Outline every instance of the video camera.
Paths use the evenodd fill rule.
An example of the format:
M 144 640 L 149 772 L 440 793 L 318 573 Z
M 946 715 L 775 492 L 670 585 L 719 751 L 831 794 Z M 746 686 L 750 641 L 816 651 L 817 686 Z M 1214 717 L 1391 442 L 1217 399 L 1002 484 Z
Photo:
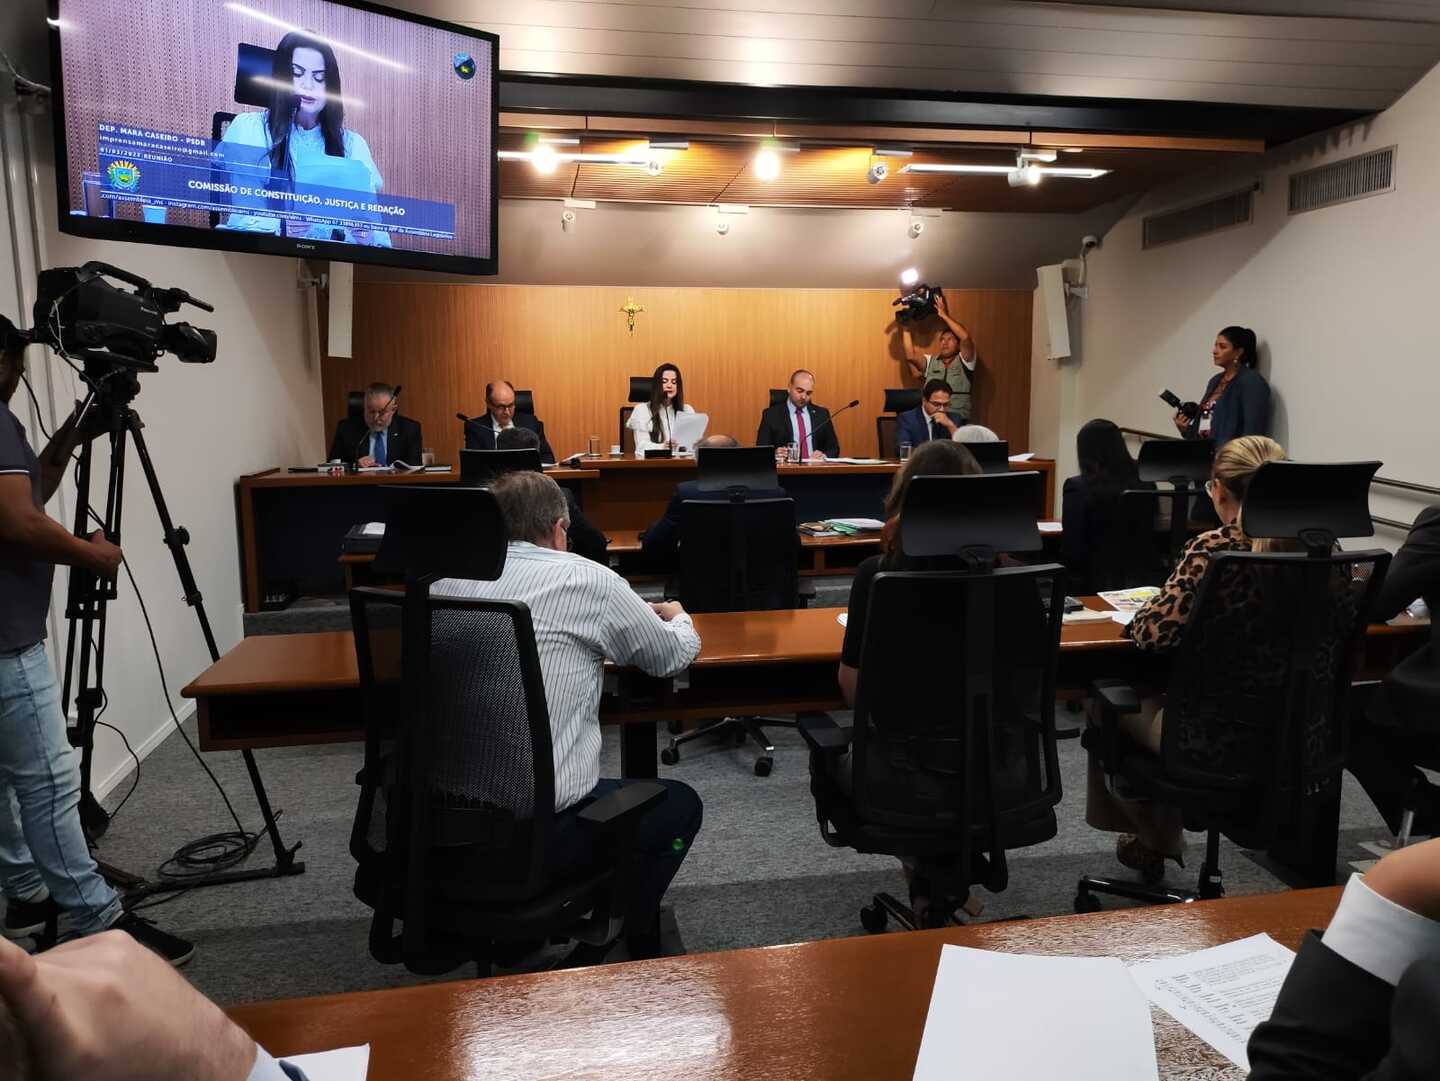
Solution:
M 185 363 L 209 363 L 215 360 L 217 344 L 216 332 L 183 322 L 167 323 L 164 317 L 188 303 L 209 312 L 215 308 L 178 288 L 161 289 L 138 276 L 102 262 L 92 261 L 78 267 L 61 267 L 42 271 L 38 277 L 38 293 L 33 312 L 34 325 L 27 337 L 29 341 L 47 345 L 60 355 L 83 360 L 88 377 L 106 376 L 120 369 L 133 373 L 158 371 L 157 359 L 168 351 Z M 113 278 L 133 286 L 133 291 L 114 286 L 105 278 Z
M 915 287 L 913 291 L 893 301 L 892 305 L 899 308 L 896 314 L 896 321 L 902 324 L 916 323 L 935 313 L 936 307 L 936 298 L 943 295 L 942 289 L 922 283 Z
M 1186 417 L 1188 421 L 1193 423 L 1200 413 L 1200 405 L 1195 401 L 1184 402 L 1170 390 L 1166 389 L 1160 393 L 1159 397 L 1171 407 Z

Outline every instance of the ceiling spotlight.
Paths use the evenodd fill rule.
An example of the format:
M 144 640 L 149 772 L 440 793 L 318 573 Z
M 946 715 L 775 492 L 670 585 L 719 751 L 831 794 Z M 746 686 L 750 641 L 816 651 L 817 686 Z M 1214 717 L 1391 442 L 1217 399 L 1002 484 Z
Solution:
M 1041 169 L 1037 166 L 1032 164 L 1010 170 L 1007 174 L 1007 181 L 1011 187 L 1037 186 L 1041 181 L 1043 174 Z
M 885 180 L 889 173 L 889 166 L 884 160 L 876 160 L 871 163 L 867 172 L 867 180 L 870 184 L 875 185 Z
M 907 228 L 908 235 L 912 238 L 918 238 L 923 232 L 925 228 L 925 223 L 920 220 L 911 220 Z
M 915 285 L 919 280 L 919 274 L 918 269 L 912 267 L 906 269 L 901 272 L 899 278 L 901 285 L 907 287 Z
M 765 182 L 773 181 L 779 177 L 781 168 L 779 155 L 774 149 L 767 147 L 761 149 L 756 155 L 754 161 L 754 168 L 757 178 Z
M 662 174 L 664 167 L 664 163 L 659 154 L 652 154 L 645 162 L 644 167 L 647 174 L 653 177 L 657 177 Z
M 559 154 L 552 146 L 545 144 L 537 144 L 530 154 L 530 160 L 533 167 L 539 174 L 548 175 L 555 173 L 559 163 Z

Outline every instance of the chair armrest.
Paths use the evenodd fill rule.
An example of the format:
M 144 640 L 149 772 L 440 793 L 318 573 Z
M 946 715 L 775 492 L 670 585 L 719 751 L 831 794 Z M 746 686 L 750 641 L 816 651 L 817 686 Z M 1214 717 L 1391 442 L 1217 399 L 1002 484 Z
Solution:
M 613 830 L 631 825 L 644 813 L 664 800 L 668 795 L 663 785 L 653 782 L 642 782 L 624 786 L 591 803 L 578 813 L 576 819 L 583 829 Z
M 837 754 L 845 750 L 853 740 L 853 727 L 840 727 L 827 713 L 803 717 L 798 719 L 798 728 L 803 738 L 812 750 L 824 754 Z
M 808 609 L 810 602 L 814 601 L 817 595 L 814 583 L 808 579 L 801 578 L 797 585 L 797 608 Z
M 1140 698 L 1133 686 L 1118 680 L 1096 680 L 1091 685 L 1091 694 L 1100 705 L 1101 712 L 1108 717 L 1115 717 L 1134 714 L 1140 712 Z

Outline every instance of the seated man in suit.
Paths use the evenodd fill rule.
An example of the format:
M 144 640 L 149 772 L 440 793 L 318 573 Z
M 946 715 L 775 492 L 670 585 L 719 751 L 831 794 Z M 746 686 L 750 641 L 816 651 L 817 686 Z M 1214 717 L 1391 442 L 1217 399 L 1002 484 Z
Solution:
M 554 464 L 557 459 L 545 436 L 544 425 L 533 414 L 516 412 L 514 385 L 507 381 L 502 380 L 486 384 L 487 414 L 465 423 L 466 449 L 498 450 L 497 437 L 501 432 L 515 428 L 531 431 L 536 435 L 543 463 Z
M 1434 1022 L 1440 1014 L 1440 839 L 1393 851 L 1367 873 L 1350 878 L 1338 908 L 1323 936 L 1311 932 L 1304 940 L 1281 989 L 1270 1018 L 1255 1029 L 1247 1046 L 1252 1081 L 1413 1081 L 1440 1076 L 1440 1040 L 1435 1039 Z
M 570 527 L 568 531 L 569 550 L 595 562 L 608 567 L 608 538 L 585 517 L 573 492 L 567 488 L 562 488 L 570 513 Z M 539 449 L 539 438 L 533 430 L 517 425 L 503 430 L 495 434 L 496 450 L 525 449 Z
M 500 476 L 491 487 L 507 527 L 509 543 L 502 575 L 495 581 L 444 579 L 433 586 L 436 595 L 507 599 L 525 603 L 530 609 L 553 737 L 556 817 L 545 850 L 554 867 L 575 874 L 603 856 L 603 847 L 578 818 L 588 804 L 629 782 L 600 777 L 602 740 L 598 716 L 605 659 L 663 678 L 685 669 L 699 652 L 701 640 L 680 603 L 648 604 L 616 573 L 567 551 L 568 506 L 556 482 L 534 471 L 516 471 Z M 679 869 L 701 824 L 702 805 L 695 791 L 681 781 L 662 779 L 668 797 L 642 817 L 632 845 L 633 870 L 627 878 L 626 934 L 632 958 L 655 956 L 659 948 L 659 905 L 667 887 Z
M 642 556 L 649 561 L 666 564 L 671 563 L 677 550 L 680 536 L 682 505 L 686 500 L 729 502 L 729 491 L 701 490 L 698 479 L 679 483 L 661 518 L 640 534 Z M 739 442 L 729 435 L 717 434 L 703 438 L 697 445 L 697 450 L 712 447 L 735 448 Z M 782 487 L 748 490 L 747 499 L 788 498 L 788 494 Z
M 943 379 L 931 379 L 923 387 L 921 405 L 914 409 L 898 415 L 896 433 L 897 445 L 908 443 L 914 448 L 932 439 L 951 439 L 963 421 L 960 416 L 947 412 L 953 394 L 949 385 Z
M 830 410 L 811 404 L 814 385 L 814 373 L 801 369 L 792 373 L 789 381 L 787 400 L 764 409 L 755 441 L 757 446 L 768 445 L 780 448 L 794 442 L 797 446 L 800 460 L 822 461 L 827 457 L 840 457 L 838 439 L 830 420 Z
M 329 455 L 330 459 L 356 463 L 363 468 L 392 465 L 399 462 L 412 466 L 421 466 L 422 436 L 420 423 L 398 415 L 394 388 L 388 384 L 377 382 L 366 387 L 363 418 L 345 417 L 337 424 Z

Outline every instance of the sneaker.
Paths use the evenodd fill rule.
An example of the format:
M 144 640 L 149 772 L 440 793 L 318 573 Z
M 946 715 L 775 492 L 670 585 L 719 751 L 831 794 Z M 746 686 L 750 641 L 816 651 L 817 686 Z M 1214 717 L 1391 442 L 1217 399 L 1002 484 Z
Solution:
M 13 940 L 34 937 L 46 931 L 48 923 L 51 935 L 55 933 L 54 921 L 58 919 L 60 908 L 49 896 L 40 901 L 28 901 L 8 900 L 4 922 L 0 927 L 0 932 L 5 938 Z
M 160 929 L 151 921 L 131 911 L 126 913 L 109 929 L 123 931 L 129 934 L 141 944 L 158 954 L 173 966 L 180 967 L 189 961 L 195 953 L 194 944 Z

